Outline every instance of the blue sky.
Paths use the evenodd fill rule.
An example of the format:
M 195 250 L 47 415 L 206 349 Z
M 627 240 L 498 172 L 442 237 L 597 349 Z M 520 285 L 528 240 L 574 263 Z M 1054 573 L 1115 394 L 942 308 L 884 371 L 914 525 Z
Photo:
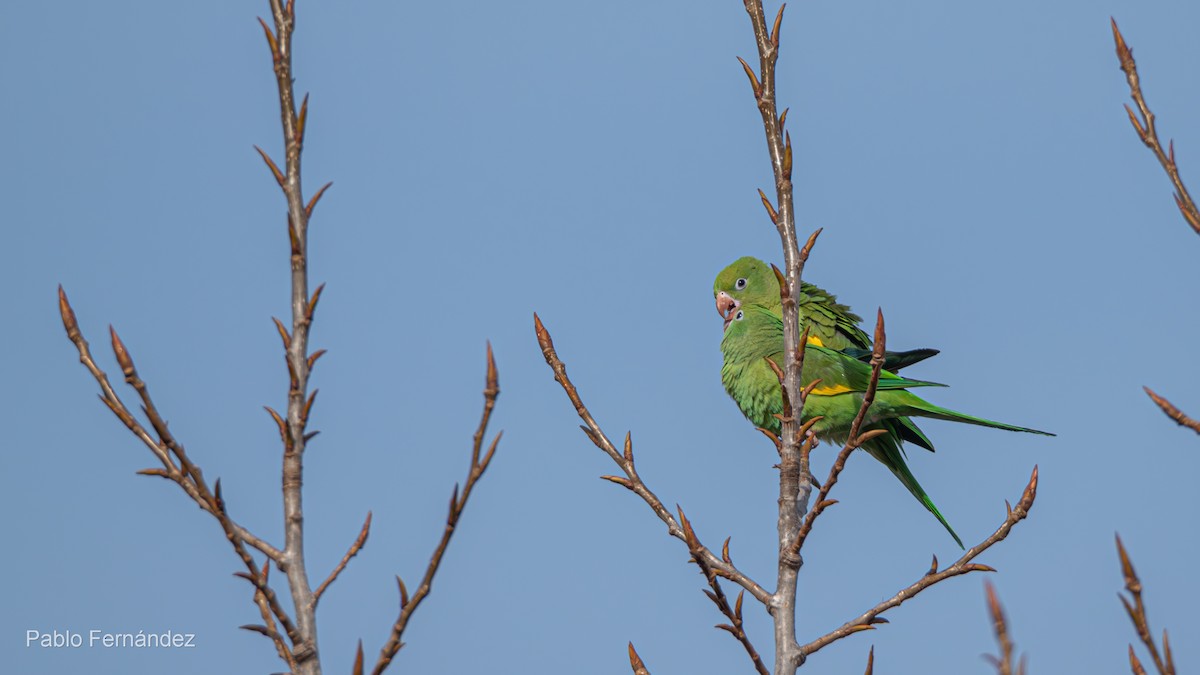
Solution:
M 777 487 L 774 451 L 740 415 L 719 384 L 720 326 L 709 291 L 716 272 L 741 254 L 779 261 L 779 241 L 754 192 L 772 183 L 758 115 L 736 56 L 754 56 L 751 28 L 740 2 L 300 3 L 295 65 L 298 91 L 312 92 L 304 175 L 309 191 L 333 179 L 312 223 L 312 281 L 327 282 L 312 341 L 323 349 L 305 488 L 310 570 L 323 578 L 374 510 L 372 539 L 320 604 L 321 647 L 328 672 L 348 670 L 358 638 L 375 654 L 397 613 L 394 573 L 415 584 L 440 533 L 451 486 L 462 479 L 482 397 L 485 339 L 493 342 L 503 387 L 493 426 L 506 432 L 494 465 L 477 489 L 430 597 L 415 617 L 395 667 L 410 672 L 622 673 L 631 639 L 655 674 L 748 671 L 683 548 L 632 494 L 596 478 L 615 469 L 587 440 L 533 340 L 532 311 L 541 314 L 585 399 L 610 436 L 632 430 L 642 475 L 667 504 L 681 504 L 710 545 L 732 535 L 734 559 L 750 574 L 773 586 Z M 1051 3 L 792 3 L 784 24 L 779 90 L 795 145 L 799 231 L 826 228 L 804 275 L 867 315 L 884 308 L 890 346 L 942 349 L 910 375 L 953 385 L 929 397 L 954 409 L 1058 432 L 1054 440 L 939 422 L 923 425 L 940 450 L 913 454 L 911 468 L 966 542 L 991 533 L 1038 463 L 1043 481 L 1031 518 L 984 557 L 1033 672 L 1125 672 L 1132 631 L 1115 596 L 1122 585 L 1112 539 L 1120 531 L 1142 576 L 1154 629 L 1170 628 L 1179 669 L 1197 663 L 1192 495 L 1200 463 L 1197 437 L 1169 422 L 1141 393 L 1148 384 L 1190 412 L 1200 413 L 1189 341 L 1200 325 L 1189 305 L 1200 278 L 1200 242 L 1175 210 L 1166 177 L 1130 129 L 1107 19 L 1116 15 L 1134 49 L 1163 137 L 1174 137 L 1185 181 L 1200 164 L 1195 3 L 1074 1 Z M 100 403 L 58 321 L 54 290 L 62 282 L 104 367 L 115 373 L 104 330 L 116 325 L 173 429 L 247 526 L 279 541 L 278 436 L 262 405 L 283 406 L 287 378 L 270 318 L 288 312 L 285 204 L 251 145 L 281 156 L 275 89 L 254 3 L 9 3 L 0 9 L 0 158 L 9 245 L 0 248 L 6 327 L 0 334 L 1 491 L 8 591 L 0 617 L 0 659 L 18 673 L 276 671 L 282 668 L 267 640 L 236 627 L 259 619 L 220 529 L 169 483 L 133 475 L 153 459 Z M 807 547 L 800 591 L 802 640 L 834 628 L 957 553 L 952 541 L 877 463 L 855 456 Z M 980 574 L 949 581 L 886 616 L 892 623 L 822 650 L 803 672 L 860 672 L 872 644 L 880 672 L 987 673 L 993 643 Z M 198 635 L 194 650 L 26 649 L 28 630 L 186 631 Z M 771 653 L 769 616 L 747 604 L 747 627 L 760 652 Z

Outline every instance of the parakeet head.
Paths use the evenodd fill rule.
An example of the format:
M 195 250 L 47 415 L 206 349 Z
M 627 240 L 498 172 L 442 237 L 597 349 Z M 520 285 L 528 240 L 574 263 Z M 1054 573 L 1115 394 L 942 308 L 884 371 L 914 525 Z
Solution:
M 714 295 L 718 312 L 725 320 L 728 327 L 732 310 L 747 304 L 758 304 L 769 307 L 780 304 L 780 285 L 771 267 L 763 261 L 747 256 L 735 261 L 719 273 L 714 283 Z
M 727 313 L 724 332 L 721 343 L 723 351 L 731 355 L 744 354 L 752 354 L 757 357 L 776 352 L 782 343 L 782 322 L 771 310 L 758 304 L 746 304 L 732 309 Z

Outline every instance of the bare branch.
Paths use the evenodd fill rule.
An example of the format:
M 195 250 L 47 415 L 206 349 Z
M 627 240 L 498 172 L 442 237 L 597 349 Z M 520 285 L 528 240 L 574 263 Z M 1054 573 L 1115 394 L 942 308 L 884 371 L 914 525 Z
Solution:
M 930 587 L 949 578 L 982 571 L 995 571 L 990 566 L 971 562 L 977 557 L 992 546 L 1006 538 L 1016 524 L 1026 518 L 1035 500 L 1038 482 L 1038 470 L 1035 466 L 1028 484 L 1015 508 L 1008 508 L 1006 519 L 992 535 L 969 549 L 955 563 L 940 571 L 936 569 L 936 557 L 933 566 L 921 578 L 859 616 L 847 622 L 840 627 L 800 647 L 802 654 L 806 657 L 836 641 L 865 630 L 872 630 L 876 624 L 888 622 L 880 615 L 888 610 L 898 606 Z
M 345 568 L 350 560 L 357 555 L 364 545 L 368 537 L 373 514 L 369 511 L 358 536 L 345 555 L 324 582 L 322 582 L 313 595 L 313 600 L 314 606 L 318 602 L 326 589 L 340 574 Z
M 799 247 L 796 232 L 792 177 L 794 155 L 789 134 L 785 131 L 786 113 L 778 114 L 776 96 L 776 67 L 779 54 L 782 19 L 786 4 L 781 4 L 772 24 L 768 26 L 762 0 L 744 0 L 756 41 L 759 63 L 757 75 L 743 60 L 762 121 L 775 182 L 776 206 L 772 208 L 765 196 L 763 201 L 779 234 L 784 255 L 785 279 L 780 283 L 784 334 L 784 353 L 793 356 L 785 360 L 783 387 L 785 403 L 777 445 L 780 452 L 780 481 L 778 530 L 779 554 L 776 592 L 769 605 L 774 622 L 775 658 L 773 671 L 778 675 L 794 672 L 804 661 L 796 640 L 795 609 L 798 573 L 802 560 L 792 547 L 793 538 L 801 527 L 801 517 L 807 510 L 813 483 L 808 461 L 812 446 L 799 432 L 804 400 L 801 383 L 803 353 L 795 291 L 799 290 L 805 260 L 818 233 L 812 234 L 803 250 Z
M 1175 195 L 1176 204 L 1185 219 L 1197 234 L 1200 234 L 1200 211 L 1190 195 L 1180 176 L 1173 149 L 1173 142 L 1168 143 L 1168 150 L 1164 151 L 1157 132 L 1154 115 L 1150 110 L 1144 98 L 1131 48 L 1127 46 L 1114 18 L 1111 22 L 1116 51 L 1121 69 L 1125 73 L 1132 99 L 1137 109 L 1137 114 L 1126 104 L 1126 110 L 1133 126 L 1140 139 L 1154 154 L 1166 172 L 1176 190 Z
M 730 624 L 721 624 L 716 627 L 728 632 L 741 643 L 759 675 L 771 675 L 744 631 L 742 615 L 742 603 L 744 591 L 739 593 L 735 606 L 731 607 L 724 593 L 715 570 L 705 562 L 704 549 L 682 509 L 678 508 L 679 520 L 684 528 L 685 540 L 693 560 L 700 568 L 713 591 L 706 591 L 706 595 L 713 601 L 724 616 L 730 620 Z M 722 557 L 724 561 L 729 562 L 728 545 L 728 538 L 723 547 Z
M 551 336 L 536 313 L 534 317 L 535 332 L 544 357 L 578 414 L 585 424 L 582 428 L 592 442 L 605 453 L 624 471 L 626 478 L 607 476 L 602 478 L 621 485 L 637 494 L 667 526 L 670 535 L 688 544 L 684 529 L 656 495 L 651 491 L 638 474 L 633 457 L 631 436 L 627 434 L 624 451 L 618 450 L 592 416 L 582 401 L 576 388 L 568 377 L 565 365 L 556 353 Z M 720 576 L 736 583 L 750 593 L 756 599 L 768 607 L 772 595 L 730 563 L 724 562 L 703 545 L 693 556 L 710 567 Z
M 159 460 L 164 468 L 143 470 L 139 474 L 164 477 L 176 483 L 202 509 L 215 517 L 247 570 L 244 576 L 252 583 L 293 640 L 296 636 L 295 627 L 270 588 L 246 546 L 252 546 L 277 563 L 281 560 L 281 552 L 233 521 L 228 514 L 218 486 L 216 492 L 210 491 L 198 467 L 191 463 L 181 445 L 172 436 L 149 395 L 148 389 L 138 376 L 127 348 L 112 329 L 111 334 L 115 354 L 129 382 L 142 398 L 144 410 L 159 434 L 159 440 L 155 440 L 130 411 L 112 387 L 105 372 L 96 365 L 65 292 L 59 287 L 59 307 L 68 337 L 76 347 L 81 361 L 100 386 L 102 401 Z M 180 461 L 178 467 L 171 457 L 172 453 Z
M 380 655 L 373 670 L 373 675 L 379 675 L 385 671 L 398 651 L 403 647 L 402 636 L 413 613 L 431 591 L 434 578 L 475 485 L 489 466 L 502 435 L 502 431 L 494 437 L 486 452 L 482 452 L 485 434 L 499 393 L 498 374 L 490 342 L 487 346 L 487 370 L 483 412 L 473 439 L 469 471 L 461 491 L 456 483 L 450 500 L 446 524 L 441 538 L 432 555 L 421 582 L 411 597 L 399 575 L 397 580 L 401 595 L 400 612 L 387 641 L 381 649 Z
M 303 457 L 308 441 L 317 433 L 306 430 L 312 401 L 308 393 L 308 383 L 312 366 L 321 352 L 308 354 L 308 340 L 313 318 L 309 304 L 307 239 L 310 210 L 306 205 L 302 188 L 301 165 L 303 129 L 308 112 L 306 96 L 301 112 L 297 112 L 292 63 L 292 39 L 295 26 L 295 7 L 292 1 L 270 0 L 274 32 L 260 19 L 268 44 L 277 86 L 284 156 L 281 170 L 264 151 L 258 150 L 281 188 L 287 203 L 287 228 L 291 259 L 291 330 L 278 329 L 285 342 L 285 353 L 289 377 L 285 423 L 281 429 L 284 446 L 282 480 L 285 542 L 281 567 L 286 575 L 293 604 L 297 609 L 297 628 L 299 639 L 293 651 L 301 675 L 317 675 L 321 672 L 315 615 L 316 597 L 311 588 L 305 561 L 302 488 L 303 480 Z
M 868 663 L 865 671 L 865 675 L 873 675 L 873 664 L 874 660 L 873 645 L 869 652 Z
M 837 502 L 827 498 L 836 483 L 851 453 L 872 437 L 887 433 L 886 429 L 876 429 L 860 434 L 860 430 L 869 408 L 873 404 L 883 363 L 886 344 L 886 335 L 883 315 L 881 309 L 877 313 L 877 320 L 874 337 L 874 346 L 871 360 L 872 374 L 861 405 L 852 423 L 847 442 L 839 453 L 826 479 L 819 490 L 815 505 L 809 510 L 791 547 L 793 555 L 798 555 L 815 521 L 827 507 Z
M 1165 414 L 1181 426 L 1188 427 L 1200 435 L 1200 422 L 1188 416 L 1166 399 L 1160 396 L 1150 388 L 1143 386 L 1144 390 L 1154 403 L 1158 405 Z
M 1009 635 L 1005 614 L 993 587 L 989 580 L 984 582 L 989 612 L 993 622 L 994 630 L 1000 649 L 999 657 L 988 655 L 984 657 L 991 661 L 997 670 L 998 675 L 1025 675 L 1025 661 L 1023 657 L 1014 669 L 1013 660 L 1014 645 Z
M 1132 601 L 1124 596 L 1119 597 L 1142 643 L 1148 650 L 1159 675 L 1175 675 L 1176 671 L 1173 661 L 1166 630 L 1163 634 L 1163 642 L 1161 654 L 1150 631 L 1148 618 L 1142 597 L 1142 586 L 1120 537 L 1116 535 L 1116 543 L 1125 582 L 1125 590 L 1130 594 Z M 1133 673 L 1144 675 L 1145 671 L 1135 654 L 1133 646 L 1129 645 L 1129 656 Z

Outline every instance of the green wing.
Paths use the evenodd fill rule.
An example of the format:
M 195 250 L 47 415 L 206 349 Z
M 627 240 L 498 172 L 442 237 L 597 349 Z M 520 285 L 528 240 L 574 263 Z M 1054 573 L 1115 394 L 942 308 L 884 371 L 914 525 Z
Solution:
M 801 330 L 808 326 L 810 339 L 817 337 L 823 346 L 838 350 L 857 347 L 868 350 L 872 347 L 871 339 L 859 326 L 862 319 L 847 306 L 837 302 L 836 296 L 812 284 L 802 281 L 798 307 L 805 324 L 801 326 Z

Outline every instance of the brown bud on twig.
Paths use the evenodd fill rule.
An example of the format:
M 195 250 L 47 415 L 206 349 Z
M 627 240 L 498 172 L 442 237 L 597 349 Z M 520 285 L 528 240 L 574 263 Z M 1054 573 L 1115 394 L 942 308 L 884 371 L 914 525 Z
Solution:
M 296 119 L 295 128 L 295 139 L 298 145 L 302 146 L 304 137 L 306 123 L 309 95 L 306 93 L 302 101 L 301 107 Z
M 633 491 L 634 488 L 632 484 L 628 479 L 621 477 L 610 475 L 601 475 L 600 478 L 622 486 Z
M 279 53 L 278 44 L 274 35 L 266 23 L 261 17 L 257 19 L 262 27 L 270 49 L 273 61 L 279 62 L 281 56 Z
M 136 369 L 126 348 L 113 327 L 109 325 L 113 352 L 118 363 L 121 368 L 127 382 L 132 383 L 137 377 Z
M 71 341 L 75 342 L 81 339 L 81 335 L 76 317 L 70 305 L 61 283 L 58 288 L 59 308 L 64 327 Z
M 396 581 L 398 585 L 400 596 L 400 606 L 402 610 L 409 604 L 409 595 L 405 584 L 400 576 L 396 574 Z
M 747 62 L 740 57 L 736 57 L 741 64 L 748 78 L 756 99 L 761 99 L 762 93 L 762 89 L 757 76 Z
M 632 642 L 629 642 L 628 649 L 629 659 L 634 675 L 650 675 L 648 670 L 640 657 L 636 651 Z
M 773 45 L 777 48 L 779 44 L 781 25 L 784 11 L 786 7 L 786 3 L 782 3 L 777 13 L 770 35 L 770 39 Z
M 763 205 L 767 212 L 773 224 L 777 224 L 778 220 L 778 215 L 777 211 L 773 206 L 769 199 L 763 191 L 760 188 L 758 191 Z
M 355 659 L 352 668 L 352 675 L 363 675 L 364 663 L 362 640 L 360 639 L 357 646 Z
M 314 209 L 318 202 L 324 194 L 333 184 L 333 181 L 325 183 L 321 188 L 320 187 L 310 199 L 305 208 L 306 217 L 310 217 Z
M 1170 418 L 1180 425 L 1189 428 L 1200 434 L 1200 423 L 1188 416 L 1166 399 L 1160 396 L 1148 387 L 1143 387 L 1144 390 L 1154 403 Z
M 790 289 L 785 275 L 777 266 L 772 263 L 771 266 L 780 288 L 781 301 L 787 301 L 791 296 Z
M 321 358 L 328 351 L 325 349 L 319 349 L 309 355 L 306 361 L 308 368 L 311 370 L 319 358 Z
M 286 189 L 286 182 L 284 176 L 277 166 L 263 149 L 256 145 L 254 147 L 269 168 L 280 187 Z
M 305 316 L 307 321 L 311 322 L 313 318 L 318 302 L 325 287 L 325 283 L 322 283 L 316 288 L 308 302 L 305 312 Z
M 281 321 L 277 317 L 272 317 L 272 321 L 273 321 L 281 338 L 285 354 L 290 347 L 291 336 Z

